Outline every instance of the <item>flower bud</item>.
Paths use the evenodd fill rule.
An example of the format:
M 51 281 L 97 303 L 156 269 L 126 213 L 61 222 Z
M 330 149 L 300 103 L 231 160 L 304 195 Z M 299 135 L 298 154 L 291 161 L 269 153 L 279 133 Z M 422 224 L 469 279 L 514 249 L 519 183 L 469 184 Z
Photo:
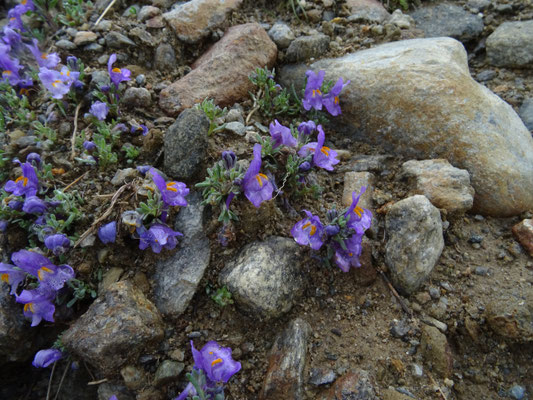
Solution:
M 334 236 L 339 233 L 340 229 L 339 226 L 335 225 L 328 225 L 327 227 L 326 225 L 325 231 L 328 237 L 329 236 Z
M 234 152 L 232 151 L 224 151 L 222 154 L 222 159 L 225 169 L 230 170 L 235 166 L 236 158 L 237 158 Z
M 328 210 L 326 215 L 329 222 L 333 221 L 336 217 L 337 219 L 338 214 L 337 210 L 334 208 L 335 209 Z
M 298 169 L 300 172 L 304 172 L 308 171 L 311 167 L 310 163 L 307 161 L 306 161 L 301 164 L 300 165 Z

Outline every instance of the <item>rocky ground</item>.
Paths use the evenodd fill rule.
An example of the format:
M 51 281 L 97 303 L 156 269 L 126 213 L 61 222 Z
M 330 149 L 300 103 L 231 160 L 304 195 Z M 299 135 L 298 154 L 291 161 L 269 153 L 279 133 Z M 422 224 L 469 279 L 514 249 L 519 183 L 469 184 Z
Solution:
M 149 134 L 132 136 L 130 141 L 143 149 L 135 165 L 150 164 L 193 188 L 225 149 L 232 149 L 240 159 L 249 159 L 256 134 L 267 135 L 270 118 L 259 111 L 248 93 L 256 90 L 247 78 L 257 67 L 275 68 L 280 85 L 303 89 L 306 69 L 325 69 L 327 79 L 343 78 L 352 80 L 340 95 L 343 114 L 326 125 L 328 147 L 338 150 L 341 161 L 333 172 L 319 171 L 311 177 L 325 189 L 320 197 L 292 198 L 289 206 L 278 198 L 256 209 L 244 199 L 233 203 L 240 220 L 227 235 L 228 247 L 220 246 L 218 211 L 202 204 L 199 192 L 188 195 L 189 205 L 171 216 L 176 230 L 184 234 L 177 249 L 156 254 L 137 250 L 137 243 L 123 234 L 112 247 L 89 242 L 71 251 L 68 259 L 78 275 L 98 287 L 98 298 L 56 311 L 56 323 L 30 328 L 5 285 L 0 300 L 0 399 L 46 399 L 48 386 L 58 399 L 142 399 L 174 399 L 186 385 L 185 372 L 193 368 L 189 340 L 200 346 L 212 339 L 231 349 L 243 368 L 226 386 L 227 399 L 383 399 L 527 399 L 533 397 L 533 224 L 533 40 L 533 3 L 529 0 L 423 2 L 405 11 L 370 0 L 305 0 L 293 12 L 290 1 L 193 0 L 185 4 L 156 0 L 135 4 L 120 0 L 95 24 L 109 2 L 97 0 L 74 26 L 60 28 L 45 39 L 41 47 L 83 59 L 89 88 L 106 80 L 109 55 L 117 52 L 119 64 L 133 71 L 121 100 L 121 122 L 147 125 Z M 81 233 L 108 209 L 113 194 L 127 182 L 140 188 L 143 177 L 124 160 L 104 171 L 70 162 L 70 138 L 76 119 L 73 110 L 53 124 L 61 135 L 52 148 L 37 144 L 32 133 L 8 128 L 3 146 L 21 159 L 34 150 L 55 167 L 65 169 L 56 177 L 59 188 L 74 182 L 85 201 Z M 322 216 L 330 206 L 346 207 L 361 186 L 369 186 L 361 202 L 374 213 L 373 223 L 363 243 L 362 267 L 346 273 L 335 267 L 324 267 L 307 249 L 297 245 L 289 234 L 304 208 Z M 30 367 L 34 352 L 51 345 L 59 333 L 71 359 L 59 362 L 49 385 L 50 368 L 41 370 Z M 216 122 L 226 128 L 207 136 L 208 122 L 203 112 L 190 107 L 209 97 L 230 111 Z M 28 245 L 22 232 L 10 228 L 2 237 L 3 256 Z M 138 204 L 137 196 L 129 186 L 112 210 L 111 219 Z M 235 303 L 220 307 L 207 293 L 226 284 Z M 33 102 L 44 116 L 51 103 L 36 94 Z M 278 115 L 280 122 L 290 124 L 291 116 Z M 91 128 L 80 118 L 78 130 Z

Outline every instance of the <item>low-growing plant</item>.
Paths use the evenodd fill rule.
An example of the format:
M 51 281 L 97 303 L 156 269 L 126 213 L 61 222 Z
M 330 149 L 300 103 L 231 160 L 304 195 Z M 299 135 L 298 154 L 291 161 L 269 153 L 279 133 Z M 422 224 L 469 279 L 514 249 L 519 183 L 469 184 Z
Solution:
M 210 124 L 208 132 L 208 135 L 221 131 L 225 129 L 225 124 L 218 126 L 217 119 L 223 117 L 227 112 L 226 108 L 222 109 L 214 103 L 214 100 L 210 99 L 205 99 L 202 102 L 197 104 L 196 108 L 203 111 L 209 120 Z

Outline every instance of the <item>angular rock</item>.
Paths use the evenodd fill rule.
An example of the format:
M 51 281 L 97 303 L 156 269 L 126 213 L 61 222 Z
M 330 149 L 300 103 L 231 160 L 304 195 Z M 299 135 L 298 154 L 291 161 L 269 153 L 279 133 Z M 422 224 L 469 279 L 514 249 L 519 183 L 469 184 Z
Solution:
M 315 368 L 311 368 L 309 382 L 310 383 L 315 386 L 320 386 L 329 384 L 335 381 L 336 377 L 336 373 L 331 369 Z
M 65 39 L 61 39 L 55 43 L 58 48 L 65 50 L 75 50 L 77 47 L 74 43 L 70 41 Z
M 154 386 L 162 386 L 177 380 L 177 379 L 185 367 L 184 363 L 168 360 L 166 360 L 161 363 L 156 372 L 154 378 Z
M 375 0 L 347 0 L 345 4 L 350 11 L 350 16 L 348 17 L 348 21 L 352 22 L 363 22 L 382 23 L 390 18 L 390 15 L 379 1 Z
M 176 65 L 176 56 L 175 52 L 173 48 L 170 44 L 166 43 L 161 43 L 157 48 L 155 54 L 155 65 L 157 69 L 162 70 L 173 70 Z
M 176 318 L 184 312 L 195 293 L 198 285 L 203 276 L 205 270 L 209 264 L 210 256 L 209 241 L 204 233 L 204 213 L 205 207 L 201 204 L 202 198 L 199 193 L 193 192 L 187 196 L 188 206 L 181 209 L 176 219 L 175 229 L 184 235 L 179 246 L 179 250 L 174 253 L 168 258 L 157 263 L 154 278 L 155 283 L 154 290 L 154 300 L 159 310 L 167 317 Z
M 22 362 L 28 360 L 32 355 L 33 349 L 33 342 L 36 332 L 35 328 L 31 328 L 29 323 L 26 319 L 23 314 L 22 306 L 15 302 L 15 297 L 10 294 L 10 287 L 2 282 L 0 282 L 0 366 L 9 362 Z
M 373 185 L 375 180 L 375 175 L 369 172 L 354 172 L 350 171 L 345 173 L 344 178 L 344 185 L 342 199 L 342 203 L 344 207 L 349 207 L 352 202 L 352 192 L 360 193 L 362 187 L 366 187 L 366 189 L 359 199 L 358 206 L 371 210 L 373 205 L 372 200 Z
M 524 219 L 519 223 L 513 226 L 512 231 L 514 235 L 521 245 L 527 250 L 529 254 L 533 257 L 533 219 Z
M 519 342 L 529 342 L 533 341 L 533 294 L 530 290 L 523 293 L 512 293 L 501 295 L 498 298 L 492 299 L 486 307 L 485 315 L 488 325 L 496 334 L 508 339 Z
M 288 48 L 290 44 L 295 38 L 295 36 L 291 29 L 287 24 L 283 23 L 275 23 L 272 27 L 268 32 L 269 37 L 271 38 L 273 42 L 277 45 L 279 49 L 283 49 Z
M 122 281 L 111 285 L 108 291 L 98 298 L 81 317 L 77 319 L 63 335 L 62 340 L 68 351 L 80 358 L 84 359 L 107 375 L 116 373 L 124 364 L 137 358 L 139 354 L 162 340 L 164 332 L 162 319 L 155 306 L 137 289 L 130 282 Z
M 300 36 L 291 42 L 287 50 L 286 57 L 288 62 L 298 62 L 305 61 L 311 58 L 318 58 L 328 51 L 330 39 L 329 36 L 322 34 L 317 34 L 309 36 Z
M 246 133 L 246 128 L 244 124 L 240 122 L 236 121 L 232 121 L 234 122 L 227 122 L 225 126 L 225 130 L 228 131 L 232 132 L 240 136 L 244 136 Z
M 477 14 L 473 14 L 465 10 L 461 6 L 443 3 L 434 6 L 420 7 L 410 15 L 415 19 L 416 27 L 424 32 L 427 37 L 452 37 L 463 42 L 467 42 L 476 39 L 482 32 L 484 27 L 483 18 Z
M 180 4 L 170 11 L 163 14 L 163 17 L 172 28 L 179 39 L 185 42 L 192 44 L 208 36 L 212 30 L 222 25 L 231 11 L 237 9 L 243 0 L 192 0 L 185 3 Z
M 121 98 L 121 103 L 129 107 L 149 107 L 151 104 L 151 93 L 145 88 L 141 88 L 131 87 L 126 90 L 122 99 Z
M 91 43 L 95 42 L 97 40 L 97 36 L 94 32 L 88 31 L 78 31 L 74 39 L 74 44 L 77 46 L 82 46 Z
M 533 40 L 530 39 L 533 37 L 533 20 L 523 21 L 504 22 L 487 38 L 486 43 L 487 58 L 490 64 L 495 66 L 504 67 L 533 68 Z
M 438 209 L 433 206 L 425 196 L 416 195 L 393 204 L 386 216 L 386 230 L 388 237 L 385 260 L 390 270 L 392 282 L 398 290 L 406 294 L 410 294 L 417 290 L 429 276 L 440 256 L 444 246 L 441 217 Z
M 443 378 L 447 378 L 451 375 L 453 362 L 451 348 L 448 343 L 445 335 L 436 328 L 431 326 L 423 325 L 422 328 L 422 334 L 421 338 L 420 351 L 427 364 Z
M 98 385 L 98 400 L 109 400 L 110 397 L 114 395 L 121 400 L 135 400 L 135 396 L 123 385 L 115 383 L 106 382 Z
M 339 96 L 343 114 L 332 121 L 336 130 L 358 140 L 380 144 L 390 151 L 414 158 L 444 158 L 456 167 L 469 171 L 475 192 L 473 212 L 501 217 L 516 215 L 531 208 L 533 201 L 533 138 L 518 116 L 510 106 L 470 77 L 465 49 L 459 42 L 450 38 L 408 40 L 390 43 L 354 53 L 338 59 L 322 60 L 310 66 L 315 72 L 321 69 L 326 71 L 326 80 L 337 80 L 339 76 L 352 81 Z M 297 91 L 304 87 L 306 66 L 284 66 L 280 75 L 282 84 L 287 86 L 294 82 Z
M 377 398 L 370 374 L 367 371 L 361 370 L 359 371 L 349 372 L 341 378 L 336 381 L 334 386 L 329 391 L 322 399 L 325 400 L 373 400 Z
M 519 111 L 519 115 L 527 128 L 531 131 L 533 131 L 533 98 L 527 98 L 522 104 Z
M 470 176 L 468 171 L 453 167 L 447 160 L 441 159 L 425 160 L 421 161 L 411 160 L 404 163 L 398 178 L 407 180 L 411 189 L 411 194 L 418 194 L 426 196 L 435 207 L 445 209 L 451 213 L 464 213 L 473 207 L 474 190 L 470 185 Z
M 405 14 L 403 14 L 401 10 L 397 9 L 396 8 L 388 22 L 388 23 L 396 26 L 401 29 L 410 29 L 415 23 L 414 19 L 409 15 Z
M 253 86 L 248 77 L 257 68 L 272 67 L 277 57 L 277 48 L 263 28 L 257 22 L 232 27 L 228 29 L 223 38 L 193 64 L 193 71 L 160 92 L 160 106 L 167 113 L 174 116 L 207 98 L 212 98 L 219 106 L 230 106 L 241 99 L 246 98 Z
M 288 400 L 299 400 L 303 398 L 304 370 L 307 357 L 307 343 L 311 330 L 310 325 L 304 320 L 297 318 L 289 323 L 288 327 L 278 336 L 270 352 L 268 369 L 266 373 L 263 389 L 259 397 L 262 400 L 277 400 L 281 399 Z
M 138 20 L 142 22 L 159 15 L 161 14 L 161 10 L 157 7 L 149 6 L 143 6 L 140 10 L 137 16 Z
M 219 277 L 220 284 L 227 286 L 238 306 L 246 312 L 251 314 L 256 318 L 261 317 L 267 319 L 277 317 L 290 310 L 295 300 L 300 296 L 303 289 L 303 278 L 300 269 L 300 246 L 296 244 L 294 240 L 273 236 L 262 242 L 254 242 L 244 247 L 236 258 L 224 268 Z
M 209 121 L 202 110 L 194 109 L 186 109 L 178 118 L 175 123 L 168 128 L 164 138 L 164 172 L 168 175 L 177 179 L 190 180 L 201 171 L 202 164 L 206 156 L 208 140 Z
M 142 388 L 146 383 L 146 375 L 143 369 L 136 366 L 131 365 L 127 365 L 119 371 L 127 388 L 131 390 L 137 390 Z
M 122 49 L 123 47 L 130 46 L 135 46 L 135 43 L 128 37 L 127 36 L 115 31 L 113 31 L 108 33 L 105 37 L 106 42 L 107 46 L 113 49 Z

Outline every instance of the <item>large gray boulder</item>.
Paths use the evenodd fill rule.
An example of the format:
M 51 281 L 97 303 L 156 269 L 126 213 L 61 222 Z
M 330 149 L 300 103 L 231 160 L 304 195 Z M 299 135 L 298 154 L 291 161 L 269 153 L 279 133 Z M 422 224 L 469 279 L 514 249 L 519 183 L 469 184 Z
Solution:
M 326 70 L 326 79 L 336 80 L 341 77 L 352 81 L 341 93 L 340 100 L 343 114 L 333 120 L 335 129 L 355 139 L 382 145 L 390 150 L 408 157 L 421 159 L 444 158 L 456 167 L 469 171 L 475 192 L 473 212 L 501 217 L 516 215 L 531 208 L 533 201 L 533 138 L 511 106 L 471 78 L 467 62 L 467 54 L 460 42 L 450 38 L 435 38 L 400 41 L 357 52 L 337 59 L 325 59 L 310 65 L 313 71 Z M 304 84 L 306 66 L 289 66 L 282 69 L 281 77 L 284 84 L 294 83 L 301 88 Z

